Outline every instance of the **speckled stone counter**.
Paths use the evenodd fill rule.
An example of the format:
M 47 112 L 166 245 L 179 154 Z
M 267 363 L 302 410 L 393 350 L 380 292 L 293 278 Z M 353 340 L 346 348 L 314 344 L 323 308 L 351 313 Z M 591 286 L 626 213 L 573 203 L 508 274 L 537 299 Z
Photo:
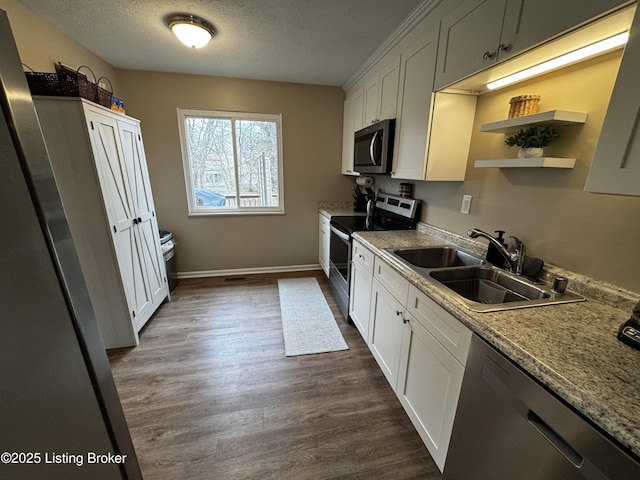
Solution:
M 364 212 L 354 212 L 353 207 L 353 202 L 335 201 L 336 202 L 327 201 L 323 201 L 318 203 L 319 214 L 320 213 L 328 217 L 334 216 L 365 215 L 367 214 Z
M 434 229 L 420 228 L 415 231 L 359 232 L 354 235 L 362 243 L 468 327 L 499 350 L 585 417 L 589 419 L 640 459 L 640 352 L 618 341 L 616 335 L 619 326 L 630 316 L 631 308 L 637 300 L 632 293 L 563 271 L 570 280 L 569 288 L 587 297 L 585 302 L 484 313 L 477 313 L 468 309 L 453 296 L 446 293 L 387 253 L 382 248 L 439 245 L 451 243 L 475 253 L 482 253 L 483 244 L 463 237 L 449 236 Z

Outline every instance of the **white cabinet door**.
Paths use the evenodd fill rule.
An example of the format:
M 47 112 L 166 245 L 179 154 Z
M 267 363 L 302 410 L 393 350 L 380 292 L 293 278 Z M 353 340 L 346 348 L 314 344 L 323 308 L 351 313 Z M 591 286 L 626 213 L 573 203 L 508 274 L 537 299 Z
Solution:
M 379 93 L 380 89 L 379 76 L 377 73 L 365 83 L 364 88 L 363 126 L 367 126 L 374 123 L 379 120 Z
M 370 335 L 369 348 L 391 386 L 395 390 L 397 381 L 400 358 L 400 353 L 403 322 L 402 317 L 405 307 L 375 280 L 372 285 L 371 302 Z
M 640 95 L 638 95 L 638 80 L 640 74 L 640 12 L 637 11 L 632 25 L 629 42 L 626 46 L 605 119 L 584 189 L 591 192 L 640 196 Z
M 397 106 L 400 69 L 400 57 L 396 57 L 377 72 L 365 83 L 364 90 L 364 116 L 363 127 L 382 120 L 395 118 Z
M 401 53 L 401 66 L 396 125 L 395 156 L 391 175 L 395 178 L 424 180 L 425 168 L 425 156 L 427 145 L 429 118 L 432 106 L 432 93 L 438 41 L 438 29 L 433 29 L 430 33 Z
M 443 19 L 438 58 L 438 66 L 435 84 L 437 90 L 463 79 L 496 63 L 512 57 L 573 29 L 627 2 L 619 0 L 468 0 Z
M 136 327 L 139 331 L 168 294 L 165 266 L 159 243 L 157 223 L 144 151 L 138 123 L 116 118 L 91 107 L 86 107 L 85 111 L 91 133 L 91 141 L 108 218 L 111 224 L 111 231 L 127 300 Z
M 498 50 L 498 61 L 504 60 L 542 43 L 567 31 L 622 4 L 625 0 L 507 0 L 500 44 L 504 46 Z
M 363 127 L 363 106 L 364 88 L 360 87 L 355 92 L 345 99 L 343 117 L 343 139 L 342 162 L 342 173 L 350 175 L 359 175 L 354 170 L 354 133 Z
M 329 276 L 329 270 L 330 226 L 330 219 L 323 214 L 319 214 L 319 262 L 327 277 Z
M 397 109 L 399 83 L 400 69 L 400 57 L 396 57 L 379 72 L 379 110 L 378 119 L 381 120 L 395 118 Z
M 143 258 L 140 254 L 142 247 L 136 227 L 138 221 L 131 202 L 131 191 L 130 168 L 128 168 L 122 151 L 116 119 L 88 109 L 86 113 L 91 129 L 91 140 L 108 216 L 111 226 L 114 244 L 130 310 L 133 320 L 140 316 L 145 316 L 152 307 L 152 296 L 148 286 Z
M 373 282 L 373 278 L 370 272 L 366 268 L 353 261 L 351 271 L 351 276 L 349 312 L 349 316 L 365 341 L 369 343 L 370 325 L 371 299 L 371 291 Z
M 140 252 L 149 289 L 152 305 L 157 306 L 167 294 L 165 265 L 158 240 L 158 228 L 144 149 L 138 122 L 126 122 L 119 120 L 118 127 L 122 144 L 123 158 L 127 169 L 131 194 L 131 200 L 136 218 L 136 228 L 140 246 Z
M 438 467 L 443 471 L 465 368 L 425 329 L 411 317 L 407 317 L 409 320 L 403 329 L 398 380 L 396 392 L 402 404 Z
M 375 257 L 373 253 L 362 245 L 357 239 L 354 239 L 352 245 L 352 259 L 350 293 L 349 315 L 364 339 L 368 344 L 370 341 L 370 333 L 371 291 L 372 287 Z
M 500 40 L 506 0 L 467 0 L 459 7 L 444 18 L 442 22 L 438 55 L 438 65 L 435 82 L 436 90 L 441 88 L 464 78 L 495 63 L 497 56 L 497 50 Z

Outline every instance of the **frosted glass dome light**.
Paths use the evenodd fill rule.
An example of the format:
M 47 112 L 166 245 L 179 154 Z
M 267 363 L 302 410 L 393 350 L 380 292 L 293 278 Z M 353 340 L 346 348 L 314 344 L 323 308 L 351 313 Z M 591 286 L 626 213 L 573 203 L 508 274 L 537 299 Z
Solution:
M 167 17 L 167 24 L 176 37 L 185 45 L 192 48 L 201 48 L 208 44 L 210 40 L 215 33 L 214 27 L 207 21 L 197 16 L 186 14 L 178 14 Z

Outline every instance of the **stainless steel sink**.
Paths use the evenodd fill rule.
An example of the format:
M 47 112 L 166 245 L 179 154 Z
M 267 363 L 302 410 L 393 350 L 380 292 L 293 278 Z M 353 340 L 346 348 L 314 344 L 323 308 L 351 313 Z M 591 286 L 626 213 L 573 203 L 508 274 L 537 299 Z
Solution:
M 401 261 L 409 266 L 429 269 L 456 266 L 463 266 L 480 265 L 486 262 L 483 259 L 475 256 L 465 251 L 449 246 L 435 246 L 431 247 L 390 248 L 384 249 Z
M 488 264 L 482 266 L 462 268 L 447 268 L 430 270 L 426 278 L 433 280 L 435 284 L 450 290 L 452 294 L 458 297 L 469 309 L 480 312 L 495 311 L 536 306 L 541 306 L 582 301 L 584 297 L 568 291 L 561 293 L 553 292 L 547 284 L 534 284 L 526 279 L 512 274 Z
M 557 293 L 552 291 L 550 285 L 541 282 L 535 283 L 523 277 L 515 275 L 487 263 L 481 258 L 463 250 L 450 246 L 428 246 L 430 247 L 384 248 L 390 255 L 406 265 L 437 287 L 457 298 L 469 309 L 478 312 L 485 312 L 583 301 L 584 297 L 568 291 Z

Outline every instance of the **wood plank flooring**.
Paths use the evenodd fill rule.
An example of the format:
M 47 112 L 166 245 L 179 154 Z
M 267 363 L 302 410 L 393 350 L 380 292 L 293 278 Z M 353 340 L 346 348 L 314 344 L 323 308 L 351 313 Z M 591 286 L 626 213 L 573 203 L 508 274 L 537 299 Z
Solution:
M 244 278 L 182 280 L 172 295 L 173 301 L 163 305 L 141 334 L 141 344 L 135 348 L 109 351 L 113 373 L 145 480 L 326 479 L 418 479 L 434 480 L 443 478 L 355 327 L 343 320 L 329 292 L 328 281 L 321 271 L 290 274 L 248 276 Z M 284 357 L 277 278 L 317 277 L 350 350 L 295 357 Z

